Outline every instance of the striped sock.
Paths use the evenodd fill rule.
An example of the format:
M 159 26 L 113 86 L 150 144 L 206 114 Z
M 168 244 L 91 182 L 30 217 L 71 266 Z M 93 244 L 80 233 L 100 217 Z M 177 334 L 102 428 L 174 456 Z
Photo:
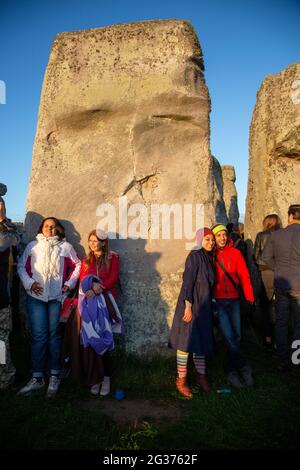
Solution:
M 178 376 L 179 378 L 183 378 L 187 376 L 187 369 L 188 357 L 189 353 L 179 350 L 177 350 L 177 368 Z
M 206 361 L 205 356 L 201 356 L 194 353 L 193 355 L 193 359 L 196 370 L 200 375 L 205 375 L 206 369 Z

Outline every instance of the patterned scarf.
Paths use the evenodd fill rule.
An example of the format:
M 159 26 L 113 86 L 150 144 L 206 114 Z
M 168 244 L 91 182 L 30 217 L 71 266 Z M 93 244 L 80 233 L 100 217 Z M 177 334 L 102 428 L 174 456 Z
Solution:
M 59 249 L 58 245 L 62 242 L 60 241 L 58 236 L 50 237 L 46 237 L 40 233 L 36 238 L 39 242 L 44 244 L 44 255 L 43 270 L 43 274 L 46 280 L 50 280 L 50 278 L 56 279 L 60 279 L 60 260 Z

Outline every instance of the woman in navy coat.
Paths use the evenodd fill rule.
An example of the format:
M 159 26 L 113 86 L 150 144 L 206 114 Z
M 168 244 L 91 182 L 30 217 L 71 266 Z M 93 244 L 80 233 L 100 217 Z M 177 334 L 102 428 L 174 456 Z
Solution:
M 190 252 L 186 260 L 183 276 L 183 281 L 177 304 L 169 339 L 169 347 L 177 350 L 177 368 L 178 376 L 176 380 L 176 388 L 183 395 L 189 398 L 192 398 L 192 393 L 187 383 L 187 366 L 189 353 L 193 353 L 193 358 L 197 373 L 196 379 L 197 383 L 204 392 L 209 393 L 210 389 L 206 375 L 206 365 L 205 356 L 211 354 L 213 350 L 213 343 L 212 298 L 212 292 L 214 284 L 213 258 L 214 238 L 212 231 L 206 227 L 197 231 L 196 237 L 197 245 L 195 249 Z

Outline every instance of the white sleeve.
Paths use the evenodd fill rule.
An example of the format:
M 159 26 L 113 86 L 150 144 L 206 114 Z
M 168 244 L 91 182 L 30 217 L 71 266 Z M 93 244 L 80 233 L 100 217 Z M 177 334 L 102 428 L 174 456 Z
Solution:
M 80 272 L 81 262 L 77 256 L 76 252 L 72 246 L 70 246 L 70 250 L 68 254 L 68 255 L 71 260 L 75 265 L 75 267 L 70 277 L 63 285 L 67 285 L 72 290 L 75 286 L 79 277 Z
M 28 244 L 25 249 L 23 255 L 19 258 L 17 271 L 18 269 L 18 274 L 25 289 L 25 290 L 29 291 L 30 290 L 33 283 L 35 282 L 34 279 L 29 276 L 26 270 L 26 264 L 29 256 L 31 256 L 31 244 Z

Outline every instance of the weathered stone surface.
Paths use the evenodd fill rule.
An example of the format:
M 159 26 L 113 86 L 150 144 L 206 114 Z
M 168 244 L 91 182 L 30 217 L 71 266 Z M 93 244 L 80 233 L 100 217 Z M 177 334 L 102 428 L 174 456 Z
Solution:
M 300 61 L 273 76 L 269 76 L 264 80 L 258 93 L 250 130 L 250 154 L 248 188 L 246 208 L 245 227 L 245 237 L 254 240 L 257 232 L 262 229 L 262 220 L 267 214 L 276 213 L 281 217 L 284 225 L 287 221 L 287 210 L 289 205 L 300 202 L 300 73 Z
M 236 178 L 234 166 L 228 165 L 222 165 L 223 189 L 223 196 L 227 214 L 228 220 L 230 222 L 237 224 L 239 220 L 238 200 L 237 191 L 235 185 Z
M 213 197 L 216 202 L 215 209 L 215 222 L 222 223 L 226 225 L 228 221 L 227 212 L 224 199 L 224 183 L 222 171 L 222 167 L 216 157 L 212 156 L 212 171 L 214 180 L 213 189 Z
M 205 207 L 205 223 L 209 225 L 215 221 L 217 211 L 226 219 L 225 209 L 222 214 L 222 201 L 217 192 L 209 143 L 210 135 L 209 121 L 210 101 L 204 78 L 202 53 L 195 33 L 190 23 L 176 20 L 163 20 L 120 25 L 78 32 L 59 34 L 54 41 L 44 80 L 34 149 L 27 207 L 26 227 L 29 239 L 33 238 L 41 216 L 53 215 L 61 219 L 65 225 L 68 239 L 80 250 L 80 244 L 87 246 L 87 234 L 100 220 L 95 211 L 101 203 L 112 203 L 118 210 L 119 198 L 126 195 L 129 204 L 143 203 L 150 213 L 151 204 L 203 203 Z M 185 240 L 158 240 L 151 238 L 143 240 L 117 240 L 111 245 L 121 256 L 122 307 L 127 328 L 126 339 L 128 350 L 143 353 L 155 349 L 161 351 L 161 346 L 167 344 L 168 330 L 173 315 L 186 254 Z M 151 235 L 151 220 L 146 221 L 147 230 Z

